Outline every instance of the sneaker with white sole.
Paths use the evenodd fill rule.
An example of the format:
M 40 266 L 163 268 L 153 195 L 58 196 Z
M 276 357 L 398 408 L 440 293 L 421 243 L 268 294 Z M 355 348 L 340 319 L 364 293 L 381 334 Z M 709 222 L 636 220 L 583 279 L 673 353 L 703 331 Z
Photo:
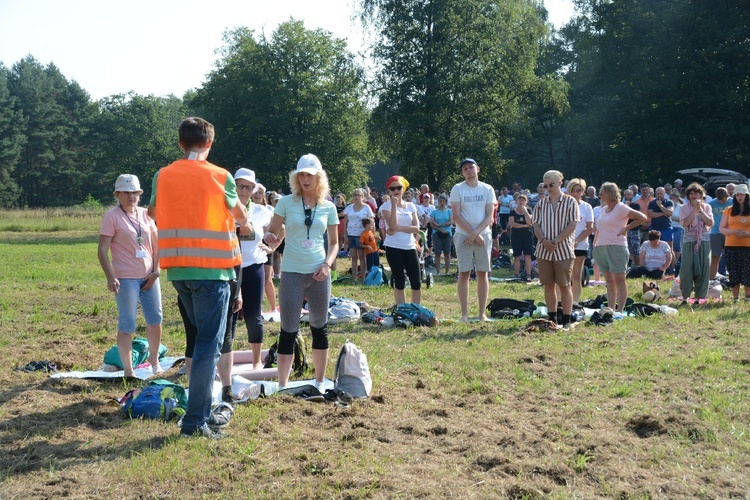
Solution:
M 179 436 L 182 437 L 202 437 L 219 440 L 219 439 L 223 439 L 228 436 L 226 433 L 216 430 L 211 429 L 206 423 L 204 425 L 197 427 L 191 429 L 181 428 Z

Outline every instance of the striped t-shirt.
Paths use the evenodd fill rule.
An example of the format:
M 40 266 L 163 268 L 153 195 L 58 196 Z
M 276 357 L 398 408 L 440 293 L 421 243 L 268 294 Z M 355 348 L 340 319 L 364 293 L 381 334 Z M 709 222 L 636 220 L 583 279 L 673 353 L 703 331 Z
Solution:
M 572 220 L 576 222 L 580 219 L 578 203 L 571 195 L 562 194 L 557 202 L 552 202 L 549 197 L 542 198 L 534 209 L 533 218 L 534 222 L 539 224 L 545 239 L 554 240 Z M 543 260 L 558 261 L 574 258 L 575 238 L 574 230 L 567 239 L 560 242 L 554 252 L 549 252 L 541 243 L 536 246 L 536 257 Z

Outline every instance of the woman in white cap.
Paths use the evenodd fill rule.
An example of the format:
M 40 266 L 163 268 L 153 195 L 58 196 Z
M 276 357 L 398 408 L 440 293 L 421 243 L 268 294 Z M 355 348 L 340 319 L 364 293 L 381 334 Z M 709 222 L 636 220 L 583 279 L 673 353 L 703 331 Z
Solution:
M 740 184 L 735 187 L 732 206 L 725 209 L 720 225 L 720 232 L 726 236 L 725 249 L 729 279 L 729 283 L 735 301 L 739 301 L 739 289 L 742 284 L 744 288 L 744 301 L 750 301 L 750 191 L 746 184 Z
M 300 311 L 306 297 L 312 335 L 312 354 L 315 371 L 316 385 L 322 393 L 328 352 L 327 320 L 331 289 L 330 269 L 338 254 L 338 217 L 335 205 L 327 199 L 329 192 L 328 178 L 318 158 L 311 153 L 299 158 L 296 169 L 289 174 L 289 182 L 292 194 L 283 197 L 278 203 L 264 241 L 272 247 L 277 244 L 282 224 L 286 225 L 286 233 L 284 258 L 281 264 L 281 279 L 279 287 L 279 302 L 281 306 L 281 330 L 278 349 L 278 370 L 280 391 L 287 385 L 293 360 L 294 344 L 299 328 Z M 328 231 L 328 248 L 324 247 L 324 234 Z
M 137 207 L 142 193 L 138 177 L 130 174 L 122 174 L 116 180 L 114 193 L 119 205 L 105 213 L 101 225 L 98 249 L 98 259 L 106 277 L 108 290 L 114 293 L 118 310 L 118 325 L 117 344 L 125 377 L 135 377 L 132 361 L 132 337 L 136 330 L 136 315 L 139 301 L 146 321 L 146 335 L 149 345 L 149 362 L 154 375 L 163 371 L 157 359 L 162 335 L 162 306 L 159 279 L 160 274 L 156 225 L 147 213 L 147 208 Z
M 264 336 L 263 320 L 261 311 L 264 291 L 266 283 L 267 246 L 262 243 L 264 232 L 270 224 L 273 215 L 265 206 L 254 203 L 251 197 L 257 186 L 254 171 L 241 167 L 234 175 L 239 199 L 247 207 L 248 219 L 253 225 L 255 232 L 252 236 L 239 236 L 242 253 L 242 266 L 243 270 L 241 288 L 243 303 L 242 309 L 252 351 L 253 370 L 262 369 L 261 353 Z M 281 234 L 284 230 L 282 225 Z

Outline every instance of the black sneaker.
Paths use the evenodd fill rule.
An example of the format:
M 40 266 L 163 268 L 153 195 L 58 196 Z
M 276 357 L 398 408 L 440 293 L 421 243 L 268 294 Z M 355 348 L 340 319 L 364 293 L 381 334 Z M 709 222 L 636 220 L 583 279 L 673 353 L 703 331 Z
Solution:
M 231 404 L 236 403 L 237 399 L 233 395 L 231 386 L 225 386 L 223 387 L 222 388 L 222 402 L 228 403 Z
M 204 437 L 210 439 L 214 439 L 216 440 L 223 439 L 228 436 L 223 432 L 211 429 L 206 423 L 202 426 L 197 426 L 193 428 L 181 428 L 179 436 L 182 437 Z

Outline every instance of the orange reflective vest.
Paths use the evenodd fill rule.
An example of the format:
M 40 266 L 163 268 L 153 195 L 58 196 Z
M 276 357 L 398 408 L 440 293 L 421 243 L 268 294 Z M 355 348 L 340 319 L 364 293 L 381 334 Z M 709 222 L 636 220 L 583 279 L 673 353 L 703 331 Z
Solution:
M 235 230 L 235 221 L 225 202 L 225 185 L 229 172 L 206 161 L 179 160 L 160 170 L 157 178 L 156 219 L 158 225 L 159 259 L 161 268 L 184 267 L 228 269 L 241 264 L 241 253 Z

